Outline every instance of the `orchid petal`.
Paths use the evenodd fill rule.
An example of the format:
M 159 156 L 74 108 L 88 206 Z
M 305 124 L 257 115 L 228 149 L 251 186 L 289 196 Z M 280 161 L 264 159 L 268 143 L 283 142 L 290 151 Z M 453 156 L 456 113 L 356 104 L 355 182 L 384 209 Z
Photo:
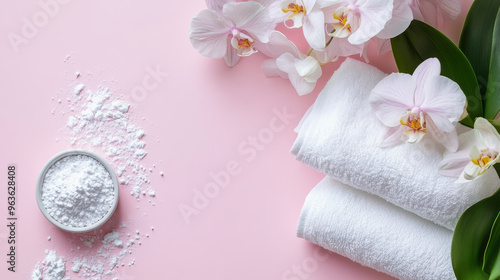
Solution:
M 392 50 L 391 41 L 388 39 L 381 39 L 377 37 L 374 37 L 373 40 L 377 43 L 378 49 L 378 54 L 381 55 L 386 53 Z
M 386 126 L 392 127 L 400 125 L 400 119 L 406 112 L 414 107 L 413 102 L 413 94 L 416 86 L 415 82 L 410 75 L 401 73 L 393 73 L 380 81 L 372 91 L 369 98 L 371 106 L 379 120 Z
M 238 2 L 234 3 L 232 2 L 224 4 L 222 13 L 225 18 L 232 21 L 237 29 L 244 30 L 262 42 L 267 43 L 269 39 L 270 32 L 274 30 L 275 24 L 270 19 L 264 6 L 257 2 L 249 1 L 247 2 Z
M 468 180 L 472 180 L 476 178 L 479 174 L 481 170 L 481 168 L 475 164 L 471 162 L 470 162 L 465 166 L 464 171 L 464 178 Z
M 207 9 L 202 11 L 192 19 L 190 27 L 190 40 L 194 48 L 202 55 L 213 58 L 222 58 L 226 54 L 227 48 L 227 37 L 229 34 L 229 29 L 221 19 L 217 12 Z
M 307 81 L 307 82 L 312 83 L 316 83 L 317 80 L 321 77 L 322 73 L 321 67 L 316 59 L 310 56 L 309 56 L 304 59 L 296 61 L 295 66 L 297 73 Z
M 257 41 L 255 43 L 257 49 L 264 54 L 269 57 L 276 58 L 285 53 L 292 53 L 295 57 L 299 58 L 303 56 L 294 43 L 287 38 L 284 34 L 278 31 L 272 31 L 269 38 L 269 42 L 265 44 Z
M 358 45 L 353 45 L 349 43 L 348 38 L 333 38 L 329 46 L 325 48 L 325 59 L 319 60 L 323 63 L 329 62 L 335 59 L 340 56 L 345 57 L 353 55 L 362 54 L 364 49 L 364 44 Z
M 402 139 L 402 133 L 404 132 L 405 128 L 402 126 L 397 126 L 393 127 L 388 127 L 385 134 L 379 143 L 378 146 L 382 148 L 391 147 L 401 143 L 403 143 Z
M 314 10 L 307 13 L 307 21 L 305 21 L 303 27 L 303 31 L 305 38 L 311 47 L 312 48 L 318 50 L 324 50 L 326 43 L 325 37 L 324 22 L 324 13 L 320 10 Z
M 454 20 L 460 15 L 462 7 L 461 6 L 461 1 L 459 0 L 437 0 L 438 4 L 439 7 L 445 17 L 451 20 Z
M 493 126 L 489 121 L 483 118 L 477 118 L 474 125 L 474 129 L 478 131 L 486 147 L 492 148 L 499 152 L 500 152 L 500 136 L 496 129 Z
M 296 58 L 290 53 L 286 53 L 277 58 L 276 63 L 279 69 L 284 72 L 288 73 L 288 77 L 290 81 L 300 96 L 310 93 L 315 87 L 315 83 L 308 82 L 297 72 L 296 67 L 296 62 L 300 60 Z
M 395 37 L 405 31 L 408 27 L 413 19 L 413 15 L 411 9 L 405 1 L 396 0 L 394 3 L 394 8 L 392 12 L 392 18 L 386 23 L 384 29 L 377 34 L 377 37 L 384 39 L 389 39 Z
M 226 3 L 231 2 L 236 2 L 236 0 L 205 0 L 206 4 L 206 5 L 208 8 L 218 12 L 222 12 L 223 5 Z
M 463 112 L 466 101 L 465 95 L 458 84 L 446 77 L 442 76 L 434 76 L 425 85 L 422 93 L 424 96 L 423 104 L 416 103 L 436 121 L 436 125 L 442 130 L 449 132 L 450 130 L 438 123 L 435 116 L 439 115 L 440 119 L 447 119 L 450 123 L 457 123 L 463 113 Z M 417 99 L 417 94 L 415 94 L 415 98 Z M 417 85 L 417 91 L 419 89 Z
M 442 144 L 446 149 L 451 151 L 454 152 L 458 149 L 459 143 L 457 133 L 453 124 L 452 126 L 451 124 L 452 128 L 450 131 L 445 131 L 438 128 L 434 122 L 434 118 L 433 120 L 432 117 L 427 117 L 426 120 L 427 129 L 434 138 L 434 139 Z
M 466 165 L 470 162 L 470 158 L 465 150 L 464 151 L 452 152 L 445 153 L 442 160 L 439 165 L 438 168 L 439 173 L 445 176 L 454 177 L 459 177 L 463 171 Z
M 480 136 L 477 130 L 470 130 L 458 136 L 459 145 L 457 151 L 453 152 L 449 150 L 445 151 L 443 155 L 443 158 L 438 167 L 440 173 L 446 176 L 456 177 L 463 171 L 465 167 L 472 160 L 469 156 L 469 151 L 472 146 L 476 145 Z
M 416 5 L 418 6 L 416 8 L 420 10 L 420 12 L 421 13 L 417 14 L 422 16 L 422 18 L 418 18 L 415 14 L 414 16 L 415 18 L 426 22 L 430 24 L 431 25 L 436 26 L 438 21 L 437 5 L 434 1 L 436 0 L 418 0 Z
M 276 63 L 276 59 L 267 59 L 262 63 L 261 68 L 266 76 L 269 77 L 280 77 L 286 79 L 288 79 L 288 74 L 285 72 L 281 71 L 278 67 Z
M 439 76 L 441 72 L 441 66 L 439 60 L 436 58 L 429 58 L 420 64 L 415 70 L 412 76 L 415 80 L 417 84 L 417 88 L 415 92 L 415 104 L 419 106 L 422 105 L 425 99 L 425 93 L 424 89 L 430 78 L 435 76 Z
M 385 26 L 388 21 L 392 18 L 393 2 L 392 0 L 371 0 L 369 1 L 365 1 L 359 5 L 360 20 L 360 24 L 358 29 L 353 33 L 349 37 L 349 43 L 356 45 L 361 44 L 366 42 L 379 33 Z
M 313 11 L 314 7 L 315 6 L 317 1 L 315 0 L 302 0 L 303 5 L 304 3 L 304 8 L 306 9 L 306 13 L 308 13 L 312 11 Z
M 227 40 L 227 51 L 225 55 L 224 56 L 225 61 L 228 66 L 231 67 L 235 66 L 239 60 L 240 56 L 239 57 L 237 49 L 233 48 L 231 41 L 232 41 L 230 37 L 228 37 Z

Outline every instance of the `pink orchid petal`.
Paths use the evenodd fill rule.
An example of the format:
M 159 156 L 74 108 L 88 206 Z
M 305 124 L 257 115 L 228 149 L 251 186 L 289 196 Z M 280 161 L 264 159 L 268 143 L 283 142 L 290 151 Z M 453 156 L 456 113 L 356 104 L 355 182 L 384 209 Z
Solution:
M 439 173 L 444 174 L 442 175 L 453 177 L 458 177 L 463 171 L 466 165 L 470 162 L 469 151 L 472 146 L 476 144 L 480 136 L 477 130 L 470 130 L 458 136 L 458 140 L 459 144 L 456 152 L 448 150 L 443 153 L 443 158 L 438 167 Z
M 302 53 L 298 49 L 295 44 L 291 41 L 282 33 L 278 31 L 272 31 L 269 38 L 269 42 L 264 44 L 258 41 L 255 42 L 256 48 L 261 52 L 267 56 L 274 58 L 276 58 L 285 53 L 290 53 L 294 55 L 294 56 L 298 58 L 302 56 Z
M 377 37 L 384 39 L 389 39 L 395 37 L 405 31 L 408 27 L 413 19 L 413 14 L 411 9 L 408 4 L 404 1 L 394 1 L 394 8 L 392 13 L 392 17 L 386 24 L 383 30 L 378 33 Z
M 235 66 L 238 62 L 240 58 L 240 56 L 238 56 L 238 52 L 231 44 L 231 39 L 229 36 L 227 39 L 227 51 L 224 57 L 226 64 L 230 67 L 231 67 Z
M 445 17 L 451 20 L 454 20 L 460 15 L 462 7 L 461 6 L 461 1 L 459 0 L 437 0 L 438 5 L 441 11 Z
M 374 37 L 373 40 L 377 43 L 378 49 L 378 54 L 381 55 L 386 53 L 392 50 L 391 41 L 388 39 L 381 39 L 377 37 Z
M 449 119 L 445 117 L 440 114 L 434 113 L 427 113 L 428 117 L 428 118 L 432 119 L 432 120 L 434 124 L 437 128 L 438 129 L 444 132 L 450 132 L 454 130 L 455 128 L 455 123 L 452 123 Z
M 437 9 L 438 11 L 437 5 L 434 0 L 416 0 L 416 8 L 420 10 L 420 14 L 414 15 L 415 18 L 426 22 L 430 24 L 430 25 L 437 26 L 438 20 L 438 14 Z M 417 15 L 422 17 L 421 18 L 417 17 Z
M 326 44 L 326 40 L 325 38 L 326 34 L 324 28 L 324 13 L 320 10 L 313 10 L 308 12 L 306 16 L 306 20 L 303 25 L 303 31 L 305 38 L 311 47 L 312 48 L 318 50 L 323 50 Z
M 280 77 L 286 79 L 288 79 L 288 74 L 285 72 L 281 71 L 278 67 L 276 63 L 276 59 L 267 59 L 262 63 L 261 68 L 266 76 L 269 77 Z
M 434 122 L 434 120 L 430 117 L 429 116 L 426 120 L 427 129 L 432 136 L 433 136 L 435 140 L 441 143 L 446 149 L 450 151 L 455 152 L 458 148 L 459 143 L 457 133 L 454 125 L 450 125 L 453 127 L 452 128 L 451 130 L 447 132 L 439 129 Z
M 279 0 L 258 0 L 257 2 L 261 3 L 266 9 L 267 12 L 271 21 L 276 24 L 279 23 L 283 22 L 287 17 L 287 16 L 281 9 L 281 1 Z
M 412 75 L 416 82 L 417 88 L 415 94 L 415 104 L 419 106 L 422 105 L 425 99 L 425 93 L 424 89 L 426 84 L 431 77 L 439 76 L 441 72 L 441 66 L 439 60 L 436 58 L 429 58 L 423 62 L 417 67 Z
M 417 85 L 417 90 L 415 95 L 415 99 L 424 100 L 421 104 L 414 102 L 423 110 L 430 115 L 438 115 L 442 118 L 447 119 L 452 123 L 457 123 L 463 113 L 466 101 L 465 95 L 458 84 L 446 77 L 442 76 L 435 76 L 428 79 L 423 88 Z M 449 130 L 442 127 L 437 123 L 435 124 L 442 130 L 449 132 Z M 417 95 L 419 92 L 422 96 Z
M 392 18 L 393 2 L 392 0 L 359 0 L 355 2 L 357 3 L 360 16 L 360 24 L 358 29 L 349 36 L 349 43 L 356 45 L 361 44 L 366 42 L 372 38 L 380 32 L 385 26 L 388 21 Z
M 399 126 L 400 124 L 400 119 L 406 112 L 414 107 L 413 102 L 413 94 L 416 86 L 415 82 L 410 75 L 401 73 L 393 73 L 388 76 L 379 82 L 371 92 L 369 99 L 371 107 L 380 121 L 385 125 L 390 127 Z
M 403 143 L 402 139 L 402 135 L 405 129 L 405 127 L 401 126 L 395 126 L 397 127 L 393 127 L 387 128 L 387 129 L 383 137 L 379 143 L 378 146 L 382 148 L 392 147 L 397 145 Z
M 364 44 L 358 45 L 352 45 L 348 40 L 348 38 L 334 38 L 328 47 L 324 49 L 325 54 L 320 61 L 323 63 L 326 63 L 339 57 L 345 57 L 353 55 L 359 55 L 363 53 L 364 48 Z
M 236 0 L 205 0 L 206 4 L 206 5 L 208 8 L 218 12 L 222 12 L 223 5 L 226 3 L 231 2 L 236 2 Z
M 232 2 L 224 4 L 222 13 L 225 18 L 232 21 L 239 30 L 243 30 L 251 34 L 255 38 L 264 43 L 268 42 L 271 31 L 274 30 L 275 24 L 271 21 L 265 8 L 262 4 L 252 1 L 246 2 L 238 2 L 234 3 Z
M 222 20 L 217 12 L 207 9 L 202 11 L 192 19 L 190 27 L 190 40 L 194 48 L 202 55 L 213 58 L 222 58 L 226 54 L 227 48 L 227 37 L 229 34 L 229 29 Z
M 481 137 L 481 140 L 485 142 L 480 144 L 482 144 L 487 147 L 495 149 L 498 152 L 500 152 L 500 136 L 499 134 L 493 125 L 487 120 L 483 118 L 477 118 L 474 124 L 474 129 L 478 131 Z
M 296 69 L 296 62 L 301 60 L 295 58 L 291 53 L 285 53 L 279 57 L 276 61 L 278 68 L 282 71 L 286 72 L 291 83 L 297 92 L 301 96 L 310 93 L 314 88 L 316 83 L 307 82 L 304 78 L 300 76 Z

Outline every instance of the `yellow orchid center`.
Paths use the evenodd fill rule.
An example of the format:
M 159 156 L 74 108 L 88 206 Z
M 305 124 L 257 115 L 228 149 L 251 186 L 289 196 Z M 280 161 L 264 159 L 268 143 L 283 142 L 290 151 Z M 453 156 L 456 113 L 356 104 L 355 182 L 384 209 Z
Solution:
M 349 23 L 347 23 L 347 16 L 343 13 L 340 14 L 334 13 L 332 17 L 339 22 L 337 24 L 340 24 L 342 27 L 342 29 L 346 29 L 350 32 L 352 32 L 351 29 L 351 27 Z M 336 24 L 333 26 L 335 27 L 334 28 L 339 26 L 335 26 Z
M 414 108 L 406 114 L 400 119 L 400 123 L 401 125 L 409 127 L 413 132 L 417 132 L 426 133 L 427 129 L 425 121 L 424 115 L 420 110 L 419 108 Z
M 286 8 L 282 8 L 282 11 L 285 13 L 292 12 L 292 14 L 288 17 L 290 18 L 300 13 L 305 13 L 305 10 L 303 6 L 294 3 L 290 3 Z
M 480 149 L 480 154 L 476 157 L 475 158 L 471 158 L 472 163 L 473 163 L 481 168 L 484 168 L 488 166 L 488 164 L 498 156 L 498 152 L 488 149 L 490 148 Z M 482 174 L 485 170 L 481 172 Z
M 253 42 L 252 42 L 248 39 L 244 38 L 246 39 L 239 39 L 238 42 L 238 50 L 239 50 L 243 49 L 241 48 L 248 49 L 252 46 Z
M 256 52 L 258 52 L 257 51 L 254 46 L 255 39 L 248 35 L 239 31 L 239 30 L 234 29 L 232 32 L 231 44 L 233 48 L 237 50 L 238 57 L 239 56 L 248 56 Z

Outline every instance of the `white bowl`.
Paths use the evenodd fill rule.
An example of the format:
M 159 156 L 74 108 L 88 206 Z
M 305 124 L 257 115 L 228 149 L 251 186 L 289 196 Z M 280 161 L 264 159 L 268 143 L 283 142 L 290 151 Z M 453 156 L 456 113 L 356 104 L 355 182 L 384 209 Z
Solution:
M 117 177 L 114 171 L 108 162 L 96 154 L 85 150 L 69 150 L 64 152 L 63 152 L 56 155 L 48 161 L 42 169 L 37 180 L 36 191 L 36 198 L 38 206 L 45 217 L 53 224 L 61 229 L 65 230 L 65 231 L 77 233 L 90 231 L 96 229 L 105 223 L 112 215 L 117 207 L 119 195 L 119 186 Z M 75 155 L 82 155 L 91 157 L 101 163 L 109 173 L 112 179 L 114 187 L 114 200 L 107 214 L 95 223 L 84 227 L 74 227 L 63 224 L 54 219 L 47 211 L 43 203 L 42 197 L 44 180 L 47 172 L 55 163 L 65 157 Z

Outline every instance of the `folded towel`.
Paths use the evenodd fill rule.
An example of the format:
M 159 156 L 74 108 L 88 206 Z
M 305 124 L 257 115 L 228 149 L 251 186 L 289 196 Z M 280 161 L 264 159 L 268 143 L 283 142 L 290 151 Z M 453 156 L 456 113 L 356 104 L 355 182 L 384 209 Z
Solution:
M 451 264 L 450 253 L 452 237 L 452 231 L 444 228 L 393 205 L 380 198 L 345 185 L 326 176 L 308 195 L 301 212 L 297 229 L 297 235 L 326 249 L 342 255 L 362 264 L 400 279 L 419 280 L 442 280 L 455 279 Z
M 304 118 L 298 128 L 298 136 L 291 150 L 298 160 L 346 184 L 379 196 L 392 203 L 449 229 L 453 229 L 461 214 L 469 207 L 480 200 L 493 194 L 499 186 L 498 177 L 494 170 L 490 170 L 475 181 L 462 184 L 453 183 L 456 179 L 438 174 L 437 167 L 442 158 L 443 148 L 436 144 L 429 134 L 416 144 L 403 143 L 395 147 L 382 149 L 377 146 L 380 137 L 385 133 L 385 129 L 371 110 L 368 99 L 370 91 L 386 75 L 376 68 L 353 59 L 347 59 L 335 73 Z

